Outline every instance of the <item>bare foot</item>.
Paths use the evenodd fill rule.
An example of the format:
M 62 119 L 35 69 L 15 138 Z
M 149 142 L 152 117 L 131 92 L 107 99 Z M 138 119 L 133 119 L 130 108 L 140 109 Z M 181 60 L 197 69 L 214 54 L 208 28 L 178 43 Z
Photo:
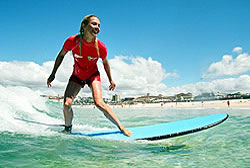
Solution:
M 124 128 L 120 131 L 122 131 L 124 135 L 128 136 L 132 136 L 133 133 L 129 130 L 128 130 L 125 128 Z

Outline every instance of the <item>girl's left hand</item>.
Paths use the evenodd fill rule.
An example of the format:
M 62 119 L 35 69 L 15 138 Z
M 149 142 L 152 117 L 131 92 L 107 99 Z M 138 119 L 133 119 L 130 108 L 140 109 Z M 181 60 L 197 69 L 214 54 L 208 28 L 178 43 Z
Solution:
M 109 90 L 113 91 L 115 89 L 116 85 L 114 81 L 111 81 L 110 83 Z

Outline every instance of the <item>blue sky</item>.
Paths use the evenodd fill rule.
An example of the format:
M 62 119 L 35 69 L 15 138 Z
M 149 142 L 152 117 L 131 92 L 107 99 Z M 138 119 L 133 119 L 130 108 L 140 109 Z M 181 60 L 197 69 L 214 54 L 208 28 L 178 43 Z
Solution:
M 0 61 L 30 61 L 41 65 L 45 62 L 50 61 L 54 61 L 57 54 L 67 37 L 78 32 L 81 20 L 86 14 L 95 14 L 100 17 L 101 25 L 101 31 L 98 38 L 105 43 L 108 48 L 108 58 L 112 59 L 116 56 L 141 57 L 147 59 L 150 57 L 154 60 L 160 63 L 162 67 L 166 72 L 178 74 L 179 77 L 174 77 L 164 78 L 162 82 L 169 87 L 175 87 L 203 81 L 208 81 L 212 79 L 205 79 L 201 80 L 202 73 L 204 73 L 212 63 L 221 61 L 223 56 L 228 54 L 237 57 L 237 54 L 232 52 L 235 47 L 239 47 L 243 48 L 243 52 L 250 52 L 250 24 L 249 20 L 250 14 L 250 1 L 244 0 L 211 0 L 207 1 L 203 0 L 130 0 L 126 1 L 118 0 L 97 0 L 93 1 L 73 0 L 42 0 L 10 0 L 6 1 L 0 1 L 0 20 L 1 24 L 0 31 L 1 35 L 0 46 L 1 51 L 0 56 Z M 249 75 L 249 71 L 244 72 Z

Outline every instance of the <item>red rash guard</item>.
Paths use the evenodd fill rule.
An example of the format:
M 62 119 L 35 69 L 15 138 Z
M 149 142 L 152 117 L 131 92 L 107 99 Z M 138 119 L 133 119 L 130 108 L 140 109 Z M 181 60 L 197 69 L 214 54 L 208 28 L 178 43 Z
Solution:
M 99 58 L 96 47 L 95 46 L 95 41 L 89 43 L 82 38 L 81 53 L 81 57 L 80 54 L 79 48 L 80 42 L 80 36 L 78 35 L 73 35 L 75 36 L 70 36 L 65 42 L 63 46 L 63 49 L 67 52 L 71 50 L 74 58 L 74 66 L 73 75 L 77 77 L 82 80 L 86 80 L 90 78 L 94 73 L 98 72 L 97 63 L 97 62 Z M 102 42 L 98 40 L 98 44 L 100 56 L 103 61 L 107 56 L 107 50 L 106 46 Z

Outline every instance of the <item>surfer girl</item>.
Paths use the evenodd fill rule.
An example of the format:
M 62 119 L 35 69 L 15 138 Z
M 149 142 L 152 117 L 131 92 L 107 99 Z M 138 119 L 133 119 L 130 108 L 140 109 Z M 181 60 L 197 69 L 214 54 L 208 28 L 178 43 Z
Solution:
M 110 66 L 107 57 L 107 49 L 105 45 L 101 41 L 97 39 L 97 36 L 100 31 L 100 22 L 98 17 L 94 15 L 86 15 L 82 21 L 80 27 L 80 33 L 69 37 L 65 42 L 62 49 L 57 56 L 53 69 L 51 74 L 47 80 L 47 86 L 51 88 L 51 82 L 55 79 L 55 75 L 57 70 L 62 62 L 65 56 L 68 51 L 72 51 L 74 59 L 74 65 L 73 72 L 68 82 L 64 95 L 64 101 L 63 110 L 65 122 L 65 128 L 62 132 L 70 133 L 72 129 L 72 121 L 73 117 L 72 102 L 79 92 L 86 84 L 90 87 L 95 104 L 104 114 L 105 116 L 121 130 L 121 132 L 127 136 L 131 136 L 132 132 L 128 130 L 121 124 L 119 120 L 115 114 L 108 105 L 104 103 L 102 96 L 102 92 L 100 74 L 97 67 L 97 62 L 100 57 L 102 60 L 105 71 L 110 83 L 109 90 L 115 90 L 116 85 L 112 78 Z

